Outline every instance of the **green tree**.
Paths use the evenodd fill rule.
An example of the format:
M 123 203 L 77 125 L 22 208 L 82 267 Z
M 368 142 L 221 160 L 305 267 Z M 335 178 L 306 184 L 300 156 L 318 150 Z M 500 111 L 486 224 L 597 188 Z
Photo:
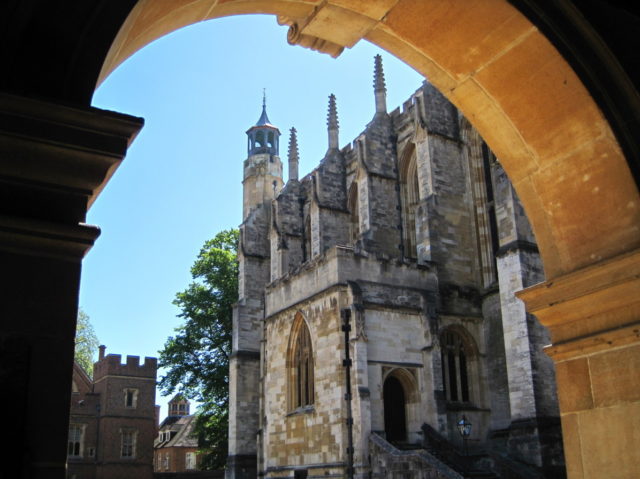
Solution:
M 93 371 L 94 356 L 100 343 L 90 322 L 89 316 L 81 309 L 78 309 L 75 343 L 75 354 L 74 359 L 83 369 L 89 377 L 92 377 Z
M 205 454 L 202 467 L 208 469 L 222 468 L 226 460 L 228 448 L 227 440 L 228 420 L 228 373 L 231 348 L 232 308 L 238 297 L 238 264 L 237 260 L 238 230 L 224 230 L 205 243 L 191 269 L 193 281 L 186 290 L 177 294 L 173 303 L 182 310 L 178 316 L 185 321 L 175 331 L 175 336 L 169 337 L 159 355 L 159 366 L 168 370 L 158 384 L 164 396 L 180 391 L 188 398 L 200 402 L 195 427 L 200 439 L 201 452 Z

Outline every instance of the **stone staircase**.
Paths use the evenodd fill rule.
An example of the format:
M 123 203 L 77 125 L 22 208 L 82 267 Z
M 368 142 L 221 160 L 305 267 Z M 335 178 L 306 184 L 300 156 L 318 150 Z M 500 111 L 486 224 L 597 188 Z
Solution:
M 447 443 L 448 447 L 443 446 L 435 447 L 426 441 L 423 445 L 404 443 L 391 444 L 377 434 L 372 434 L 369 441 L 372 478 L 377 479 L 499 479 L 499 476 L 488 469 L 479 467 L 483 460 L 487 459 L 485 455 L 477 454 L 470 456 L 462 456 L 453 445 Z
M 369 451 L 371 467 L 370 479 L 544 479 L 545 475 L 541 470 L 515 460 L 493 449 L 485 451 L 474 451 L 466 455 L 426 423 L 422 425 L 423 438 L 422 445 L 402 442 L 392 444 L 376 433 L 371 434 L 369 442 Z
M 405 449 L 399 449 L 374 432 L 370 437 L 369 444 L 369 450 L 371 466 L 371 479 L 464 479 L 464 477 L 448 466 L 418 446 Z

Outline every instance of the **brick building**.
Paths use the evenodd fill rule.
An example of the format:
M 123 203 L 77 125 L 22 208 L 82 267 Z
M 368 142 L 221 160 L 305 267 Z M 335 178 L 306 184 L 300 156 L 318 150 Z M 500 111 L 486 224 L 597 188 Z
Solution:
M 121 363 L 121 356 L 114 354 L 105 355 L 105 347 L 101 346 L 98 360 L 94 365 L 92 381 L 78 365 L 74 364 L 67 452 L 67 479 L 152 479 L 153 442 L 157 428 L 157 417 L 155 401 L 157 359 L 146 357 L 142 366 L 137 356 L 127 356 L 125 365 Z
M 388 114 L 381 59 L 376 57 L 374 80 L 375 115 L 359 137 L 339 149 L 336 97 L 329 97 L 328 150 L 317 168 L 299 180 L 296 129 L 291 130 L 288 160 L 288 181 L 284 184 L 279 149 L 280 130 L 269 121 L 264 105 L 259 121 L 248 130 L 248 157 L 244 163 L 244 199 L 239 251 L 239 300 L 234 312 L 233 349 L 230 365 L 230 416 L 228 478 L 343 477 L 394 477 L 394 467 L 406 477 L 422 477 L 427 469 L 436 477 L 453 477 L 465 460 L 458 424 L 463 419 L 473 425 L 466 443 L 475 462 L 463 466 L 485 470 L 485 477 L 563 477 L 564 468 L 554 366 L 541 349 L 550 341 L 546 331 L 513 294 L 544 279 L 536 241 L 519 200 L 500 163 L 467 119 L 427 81 L 399 108 Z
M 202 456 L 197 453 L 198 447 L 198 439 L 194 431 L 195 421 L 195 415 L 190 415 L 190 402 L 179 393 L 169 401 L 169 414 L 159 426 L 158 434 L 154 442 L 154 472 L 159 473 L 172 473 L 194 471 L 198 470 Z

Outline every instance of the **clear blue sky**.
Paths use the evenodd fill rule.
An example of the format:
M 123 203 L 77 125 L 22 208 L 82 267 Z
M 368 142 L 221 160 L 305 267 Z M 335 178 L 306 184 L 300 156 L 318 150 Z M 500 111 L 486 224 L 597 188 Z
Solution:
M 326 118 L 328 94 L 337 95 L 341 147 L 356 137 L 374 115 L 373 55 L 382 53 L 388 91 L 387 102 L 390 111 L 400 105 L 421 85 L 422 77 L 405 64 L 364 40 L 336 59 L 299 47 L 289 46 L 286 41 L 287 28 L 278 25 L 274 16 L 244 16 L 212 20 L 185 28 L 159 39 L 135 54 L 114 71 L 96 91 L 92 106 L 144 117 L 145 124 L 113 178 L 89 211 L 87 222 L 101 227 L 102 234 L 83 262 L 80 306 L 89 316 L 101 343 L 107 345 L 107 353 L 155 357 L 181 320 L 172 301 L 176 293 L 186 288 L 191 279 L 189 270 L 202 244 L 221 230 L 239 226 L 241 221 L 242 191 L 242 163 L 246 156 L 246 130 L 256 122 L 261 112 L 262 92 L 266 87 L 268 116 L 281 132 L 280 155 L 286 165 L 289 128 L 295 126 L 298 132 L 301 177 L 311 171 L 323 156 L 327 146 Z M 157 403 L 162 405 L 161 419 L 167 414 L 166 399 L 158 394 Z

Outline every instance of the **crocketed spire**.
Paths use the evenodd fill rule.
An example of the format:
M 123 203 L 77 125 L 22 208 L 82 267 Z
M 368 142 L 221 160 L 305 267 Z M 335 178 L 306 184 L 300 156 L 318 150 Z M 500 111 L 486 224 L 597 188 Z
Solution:
M 375 97 L 376 113 L 386 113 L 386 87 L 381 55 L 377 54 L 374 58 L 374 91 Z
M 297 132 L 294 126 L 290 130 L 289 146 L 288 153 L 288 164 L 289 180 L 298 180 L 298 175 L 299 153 L 297 139 Z
M 336 103 L 336 98 L 334 94 L 330 94 L 329 99 L 328 116 L 327 120 L 329 139 L 329 149 L 339 149 L 339 144 L 338 136 L 339 128 L 338 119 Z

